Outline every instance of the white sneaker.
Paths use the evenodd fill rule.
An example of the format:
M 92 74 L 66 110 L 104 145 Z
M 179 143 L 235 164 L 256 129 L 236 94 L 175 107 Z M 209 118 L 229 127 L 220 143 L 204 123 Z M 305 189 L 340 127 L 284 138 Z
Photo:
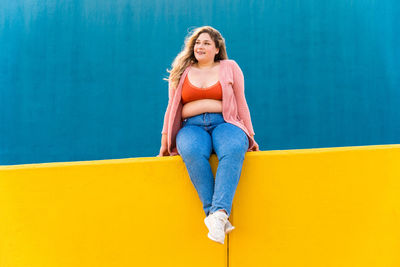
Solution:
M 208 237 L 212 240 L 219 243 L 224 244 L 225 234 L 225 227 L 227 223 L 227 219 L 228 217 L 226 213 L 222 211 L 217 211 L 205 217 L 204 221 L 206 225 L 209 230 Z

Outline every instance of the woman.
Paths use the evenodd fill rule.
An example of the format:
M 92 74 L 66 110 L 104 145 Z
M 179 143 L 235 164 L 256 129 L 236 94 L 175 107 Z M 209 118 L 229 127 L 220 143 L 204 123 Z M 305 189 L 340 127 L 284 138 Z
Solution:
M 243 162 L 246 151 L 258 151 L 259 147 L 254 138 L 254 133 L 248 108 L 244 93 L 244 79 L 242 71 L 236 62 L 227 58 L 224 38 L 217 30 L 209 26 L 205 26 L 193 30 L 185 39 L 185 47 L 177 56 L 173 62 L 169 77 L 169 100 L 164 119 L 160 151 L 158 156 L 181 155 L 189 174 L 190 178 L 200 197 L 206 217 L 204 221 L 209 230 L 208 236 L 211 240 L 224 244 L 225 234 L 235 229 L 228 220 L 230 213 L 233 199 L 240 176 Z M 209 158 L 213 150 L 217 155 L 219 162 L 215 180 L 210 167 Z

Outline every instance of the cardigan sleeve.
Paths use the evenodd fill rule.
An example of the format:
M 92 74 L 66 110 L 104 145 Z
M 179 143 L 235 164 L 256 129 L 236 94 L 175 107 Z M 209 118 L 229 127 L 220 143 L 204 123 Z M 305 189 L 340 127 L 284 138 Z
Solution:
M 168 128 L 168 123 L 171 106 L 172 106 L 172 102 L 175 90 L 172 88 L 171 83 L 169 80 L 168 91 L 168 103 L 166 111 L 165 110 L 164 121 L 162 131 L 161 133 L 163 134 L 167 134 Z
M 251 135 L 255 135 L 252 124 L 251 119 L 250 112 L 245 98 L 244 89 L 244 76 L 242 71 L 237 63 L 233 60 L 230 61 L 232 61 L 233 71 L 233 88 L 237 105 L 239 118 L 243 120 L 245 126 L 248 130 Z

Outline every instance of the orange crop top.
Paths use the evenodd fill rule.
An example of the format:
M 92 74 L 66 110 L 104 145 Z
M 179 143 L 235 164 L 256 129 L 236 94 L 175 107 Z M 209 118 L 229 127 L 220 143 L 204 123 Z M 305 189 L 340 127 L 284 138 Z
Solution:
M 183 104 L 185 104 L 189 102 L 201 99 L 209 99 L 222 100 L 222 89 L 221 85 L 219 81 L 213 85 L 206 88 L 200 88 L 195 86 L 191 84 L 188 78 L 187 74 L 182 87 L 182 98 Z

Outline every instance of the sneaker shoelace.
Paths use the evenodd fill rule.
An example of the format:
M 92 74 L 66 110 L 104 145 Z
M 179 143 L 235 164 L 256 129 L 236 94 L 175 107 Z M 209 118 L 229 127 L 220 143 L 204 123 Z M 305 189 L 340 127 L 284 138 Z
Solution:
M 220 231 L 224 232 L 225 231 L 224 227 L 225 228 L 226 221 L 222 218 L 218 217 L 217 216 L 215 221 L 213 221 L 213 228 L 216 229 L 220 230 Z

